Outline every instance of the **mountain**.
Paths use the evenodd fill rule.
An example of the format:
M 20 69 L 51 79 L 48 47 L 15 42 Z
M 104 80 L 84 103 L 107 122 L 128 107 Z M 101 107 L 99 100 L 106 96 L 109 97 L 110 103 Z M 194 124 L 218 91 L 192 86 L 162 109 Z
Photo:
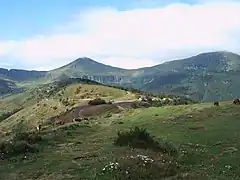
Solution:
M 217 52 L 205 53 L 185 59 L 177 60 L 168 62 L 149 68 L 142 69 L 145 71 L 143 76 L 135 78 L 135 82 L 132 84 L 140 84 L 142 90 L 154 92 L 162 92 L 187 95 L 192 98 L 196 100 L 207 101 L 222 100 L 226 100 L 230 99 L 235 98 L 239 95 L 239 91 L 240 83 L 238 80 L 240 73 L 240 56 L 236 54 L 229 52 L 222 51 L 224 52 Z
M 96 81 L 105 84 L 122 85 L 120 86 L 137 88 L 141 90 L 152 92 L 161 92 L 187 96 L 196 100 L 203 101 L 226 100 L 236 98 L 239 94 L 240 81 L 238 81 L 238 77 L 240 77 L 240 55 L 225 51 L 219 51 L 217 52 L 211 52 L 199 54 L 195 56 L 184 59 L 170 61 L 156 66 L 144 68 L 128 70 L 110 66 L 97 62 L 89 58 L 80 58 L 62 67 L 49 71 L 35 71 L 13 70 L 0 69 L 0 78 L 2 77 L 7 78 L 16 83 L 28 82 L 31 84 L 33 81 L 40 84 L 68 78 L 84 78 Z
M 124 75 L 125 69 L 114 67 L 97 62 L 89 58 L 83 57 L 85 58 L 80 58 L 62 67 L 52 70 L 48 72 L 46 78 L 49 79 L 54 80 L 58 80 L 71 77 L 72 78 L 85 78 L 98 81 L 99 82 L 108 84 L 111 83 L 119 83 L 118 78 L 120 74 Z
M 93 74 L 97 75 L 110 74 L 114 75 L 114 73 L 117 73 L 125 71 L 125 70 L 120 68 L 114 67 L 97 62 L 89 58 L 85 57 L 84 58 L 80 58 L 62 67 L 50 71 L 51 74 L 62 72 L 67 73 L 71 76 L 75 74 Z
M 9 69 L 0 68 L 0 78 L 6 78 L 10 79 L 14 81 L 19 81 L 36 80 L 37 78 L 41 78 L 44 77 L 47 73 L 47 71 L 31 71 L 23 70 L 13 69 L 7 70 Z

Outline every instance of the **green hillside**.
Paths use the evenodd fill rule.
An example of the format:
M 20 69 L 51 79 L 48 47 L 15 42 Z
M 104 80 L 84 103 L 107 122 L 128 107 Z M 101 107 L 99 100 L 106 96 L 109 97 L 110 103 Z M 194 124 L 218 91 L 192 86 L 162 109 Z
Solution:
M 68 79 L 38 86 L 17 94 L 4 98 L 0 100 L 0 128 L 8 128 L 16 125 L 22 121 L 29 125 L 33 126 L 50 118 L 78 106 L 87 104 L 89 100 L 97 98 L 102 98 L 106 100 L 112 100 L 110 99 L 121 100 L 133 100 L 137 99 L 137 94 L 129 91 L 106 86 L 100 84 L 96 82 L 84 79 Z
M 0 147 L 0 152 L 7 152 L 4 148 L 8 148 L 8 153 L 1 155 L 0 165 L 1 179 L 39 179 L 43 180 L 56 179 L 72 179 L 100 180 L 113 179 L 125 180 L 127 176 L 131 180 L 145 180 L 149 179 L 156 180 L 164 180 L 168 179 L 175 180 L 223 180 L 227 179 L 232 180 L 238 180 L 240 175 L 239 162 L 239 151 L 240 147 L 239 140 L 239 105 L 232 105 L 232 102 L 220 102 L 220 106 L 216 107 L 211 104 L 200 104 L 176 106 L 155 107 L 135 109 L 130 109 L 116 113 L 111 116 L 99 116 L 98 118 L 89 120 L 87 124 L 79 122 L 62 125 L 46 126 L 38 133 L 24 133 L 22 126 L 15 129 L 16 135 L 14 135 L 10 145 L 2 139 Z M 136 129 L 127 133 L 132 127 L 140 127 L 140 129 Z M 48 106 L 43 113 L 52 111 Z M 121 146 L 117 145 L 116 142 L 123 142 Z M 124 133 L 117 134 L 117 132 L 123 130 Z M 42 105 L 34 108 L 43 108 Z M 126 143 L 130 143 L 130 145 L 123 145 Z M 146 128 L 146 133 L 142 128 Z
M 238 124 L 240 105 L 231 103 L 233 101 L 220 102 L 220 106 L 215 106 L 211 103 L 195 103 L 185 97 L 163 94 L 155 95 L 131 89 L 103 85 L 97 82 L 80 78 L 76 79 L 72 78 L 36 86 L 14 95 L 0 99 L 0 179 L 30 179 L 48 180 L 52 179 L 63 180 L 67 179 L 102 180 L 112 179 L 121 180 L 146 180 L 150 179 L 155 180 L 223 180 L 227 179 L 238 180 L 240 175 L 239 162 L 239 131 Z M 113 100 L 113 102 L 94 105 L 89 105 L 89 101 L 97 98 L 108 101 Z M 146 95 L 146 100 L 140 102 L 139 97 L 144 99 Z M 41 130 L 35 129 L 41 124 Z
M 158 92 L 160 91 L 169 93 L 184 94 L 194 99 L 202 101 L 225 100 L 229 100 L 235 98 L 239 96 L 238 89 L 240 84 L 237 78 L 239 75 L 240 60 L 240 56 L 232 53 L 226 52 L 216 52 L 214 53 L 206 53 L 187 59 L 174 61 L 165 63 L 161 65 L 157 66 L 157 69 L 162 69 L 162 71 L 151 76 L 152 78 L 151 82 L 145 84 L 145 86 L 141 89 L 148 91 Z

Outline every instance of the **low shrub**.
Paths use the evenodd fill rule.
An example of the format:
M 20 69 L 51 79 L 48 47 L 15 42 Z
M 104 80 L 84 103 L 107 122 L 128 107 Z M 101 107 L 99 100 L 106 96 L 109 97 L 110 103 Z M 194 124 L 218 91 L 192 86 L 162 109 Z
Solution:
M 131 107 L 135 109 L 140 108 L 147 108 L 153 106 L 148 102 L 140 101 L 142 102 L 133 102 L 131 105 Z
M 59 108 L 56 106 L 54 106 L 53 109 L 56 110 Z
M 219 102 L 217 101 L 215 101 L 214 104 L 214 106 L 219 106 Z
M 22 155 L 20 154 L 33 153 L 38 152 L 38 147 L 37 149 L 36 145 L 28 143 L 27 141 L 22 140 L 18 141 L 14 140 L 10 140 L 8 141 L 4 141 L 0 143 L 0 158 L 2 159 L 15 156 Z
M 97 99 L 91 100 L 87 103 L 90 105 L 96 105 L 107 104 L 107 102 L 105 100 L 98 98 Z
M 234 104 L 236 105 L 240 105 L 240 98 L 239 100 L 238 98 L 234 100 L 233 103 Z
M 131 105 L 131 107 L 135 109 L 140 108 L 139 102 L 133 102 Z
M 42 136 L 37 133 L 30 132 L 32 133 L 24 132 L 19 132 L 21 133 L 16 133 L 13 138 L 14 141 L 25 141 L 31 144 L 34 144 L 39 142 L 42 141 Z
M 114 145 L 119 146 L 127 146 L 132 148 L 145 149 L 150 149 L 156 151 L 161 151 L 161 152 L 169 154 L 174 155 L 177 153 L 177 149 L 172 145 L 169 143 L 162 140 L 160 141 L 155 140 L 154 136 L 151 136 L 149 132 L 146 129 L 142 128 L 136 127 L 126 131 L 119 131 L 117 135 L 119 136 L 114 140 Z
M 26 130 L 27 128 L 21 123 L 19 123 L 13 130 L 13 135 L 10 139 L 2 140 L 2 142 L 0 142 L 0 157 L 3 158 L 7 158 L 11 157 L 16 156 L 27 153 L 34 153 L 39 151 L 37 144 L 41 141 L 43 140 L 41 135 L 36 132 L 27 132 Z
M 180 167 L 178 163 L 173 158 L 166 156 L 158 156 L 150 157 L 146 155 L 144 155 L 138 154 L 140 155 L 127 156 L 121 157 L 116 159 L 116 162 L 110 162 L 109 164 L 105 165 L 103 169 L 101 169 L 101 173 L 99 173 L 98 178 L 103 179 L 109 179 L 124 180 L 128 179 L 135 180 L 145 180 L 147 179 L 152 180 L 156 180 L 169 177 L 174 176 L 180 171 Z
M 68 106 L 70 105 L 70 101 L 69 103 L 68 99 L 62 99 L 62 101 L 63 105 Z
M 83 87 L 80 86 L 76 89 L 75 94 L 79 94 L 81 92 L 81 88 Z

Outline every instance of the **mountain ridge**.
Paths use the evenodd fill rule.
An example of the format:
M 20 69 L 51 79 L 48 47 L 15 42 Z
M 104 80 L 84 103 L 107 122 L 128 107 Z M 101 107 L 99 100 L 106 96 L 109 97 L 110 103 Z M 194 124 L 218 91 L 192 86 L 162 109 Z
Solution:
M 170 61 L 150 67 L 145 67 L 137 69 L 124 69 L 103 64 L 87 57 L 79 58 L 61 67 L 48 71 L 38 71 L 12 70 L 0 69 L 0 79 L 9 79 L 15 82 L 33 82 L 41 84 L 68 78 L 83 78 L 93 80 L 105 84 L 118 85 L 135 88 L 142 90 L 151 92 L 172 93 L 190 96 L 194 99 L 203 101 L 216 100 L 220 99 L 223 100 L 232 98 L 238 96 L 238 87 L 240 87 L 240 83 L 237 82 L 237 76 L 240 75 L 240 55 L 227 51 L 216 51 L 212 52 L 204 52 L 188 58 Z M 209 91 L 213 90 L 217 88 L 216 92 L 222 89 L 216 97 L 212 92 L 207 93 L 209 87 Z M 228 93 L 226 89 L 232 89 L 232 92 Z M 232 85 L 230 86 L 230 81 Z
M 81 61 L 84 62 L 84 61 L 87 62 L 99 64 L 114 68 L 121 70 L 127 71 L 138 70 L 153 68 L 159 67 L 159 66 L 167 64 L 178 61 L 186 60 L 194 57 L 211 54 L 216 53 L 220 53 L 237 55 L 240 56 L 239 54 L 228 51 L 213 51 L 209 52 L 205 52 L 197 54 L 198 55 L 191 56 L 185 57 L 187 58 L 176 59 L 164 62 L 153 66 L 147 67 L 136 68 L 131 69 L 127 69 L 116 67 L 117 66 L 107 65 L 105 64 L 92 59 L 93 58 L 85 57 L 81 57 L 76 59 L 65 65 L 46 71 L 32 70 L 16 69 L 18 68 L 9 69 L 2 67 L 0 67 L 0 74 L 2 73 L 1 71 L 11 72 L 12 71 L 18 71 L 35 72 L 40 72 L 45 73 L 60 69 L 73 64 L 81 62 Z

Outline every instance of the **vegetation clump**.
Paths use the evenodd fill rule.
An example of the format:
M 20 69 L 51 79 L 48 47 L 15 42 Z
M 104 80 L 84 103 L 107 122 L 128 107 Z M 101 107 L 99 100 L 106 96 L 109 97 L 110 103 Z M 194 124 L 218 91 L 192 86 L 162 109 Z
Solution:
M 217 101 L 215 101 L 214 104 L 214 106 L 219 106 L 219 102 Z
M 20 111 L 21 110 L 23 109 L 21 108 L 17 109 L 15 109 L 9 112 L 4 113 L 1 115 L 0 116 L 0 121 L 2 121 L 6 119 L 16 113 Z
M 98 99 L 91 100 L 87 103 L 92 106 L 95 105 L 107 104 L 108 103 L 104 100 L 100 98 L 96 98 Z
M 179 172 L 180 167 L 177 161 L 170 157 L 165 155 L 162 155 L 151 157 L 147 155 L 137 154 L 138 155 L 125 156 L 118 158 L 117 158 L 116 162 L 111 162 L 108 164 L 106 164 L 99 174 L 98 178 L 101 177 L 101 179 L 111 179 L 124 180 L 128 179 L 135 180 L 147 180 L 145 179 L 157 180 L 163 178 L 174 176 Z
M 75 94 L 79 94 L 81 92 L 81 88 L 83 87 L 80 86 L 76 89 Z
M 119 146 L 125 146 L 133 148 L 142 149 L 150 149 L 156 151 L 160 151 L 160 152 L 169 154 L 174 155 L 177 153 L 177 149 L 172 145 L 170 143 L 163 141 L 165 140 L 158 141 L 145 129 L 143 128 L 135 127 L 127 131 L 120 131 L 116 134 L 118 135 L 114 142 L 114 145 Z
M 65 106 L 68 106 L 72 103 L 70 103 L 68 98 L 64 99 L 61 99 L 62 104 Z
M 234 100 L 233 103 L 233 104 L 238 105 L 240 105 L 240 100 L 238 98 Z
M 30 153 L 38 152 L 38 148 L 34 145 L 29 143 L 26 141 L 4 141 L 0 143 L 0 158 L 3 159 L 19 155 L 21 154 Z
M 39 151 L 37 144 L 41 141 L 43 140 L 41 135 L 36 132 L 29 132 L 25 131 L 21 124 L 14 130 L 12 137 L 9 137 L 4 140 L 3 139 L 0 143 L 0 158 L 3 159 L 28 153 L 35 153 Z

